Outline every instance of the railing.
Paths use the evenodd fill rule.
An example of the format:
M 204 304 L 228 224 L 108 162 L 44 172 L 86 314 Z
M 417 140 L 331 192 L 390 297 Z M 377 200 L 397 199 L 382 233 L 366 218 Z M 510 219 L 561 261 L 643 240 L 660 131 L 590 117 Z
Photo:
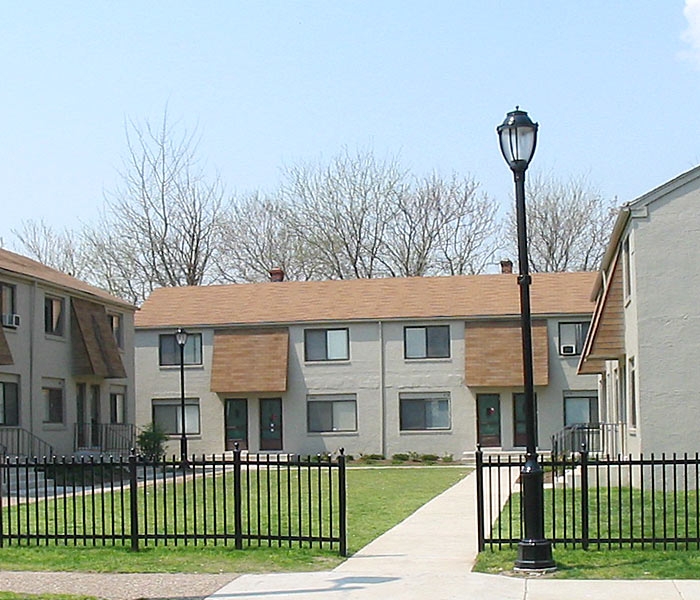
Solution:
M 23 545 L 71 544 L 81 546 L 100 544 L 127 545 L 136 550 L 143 545 L 231 545 L 238 549 L 253 545 L 337 548 L 342 556 L 347 554 L 345 476 L 345 458 L 342 453 L 336 458 L 269 455 L 243 456 L 238 448 L 231 459 L 194 457 L 184 466 L 176 458 L 152 462 L 132 454 L 128 458 L 44 459 L 21 465 L 6 460 L 0 464 L 0 473 L 4 482 L 22 482 L 22 486 L 0 497 L 0 546 Z
M 558 458 L 564 458 L 581 451 L 584 443 L 589 452 L 615 455 L 624 453 L 624 439 L 625 427 L 624 423 L 581 423 L 567 426 L 551 437 L 552 455 Z
M 594 456 L 585 450 L 566 459 L 541 459 L 545 477 L 544 501 L 545 523 L 545 537 L 557 545 L 586 548 L 641 547 L 700 549 L 700 457 L 687 455 L 626 457 Z M 477 451 L 477 500 L 479 549 L 515 546 L 523 535 L 523 508 L 522 486 L 519 475 L 524 463 L 524 457 L 485 456 Z M 560 471 L 564 474 L 560 478 L 555 474 Z
M 104 454 L 112 454 L 118 456 L 127 456 L 131 449 L 135 447 L 136 429 L 133 424 L 99 423 L 76 423 L 74 427 L 74 451 L 87 450 Z
M 48 457 L 53 455 L 53 448 L 51 445 L 32 433 L 20 427 L 14 427 L 0 426 L 0 447 L 4 447 L 4 455 L 15 458 L 18 457 L 22 458 L 31 457 Z

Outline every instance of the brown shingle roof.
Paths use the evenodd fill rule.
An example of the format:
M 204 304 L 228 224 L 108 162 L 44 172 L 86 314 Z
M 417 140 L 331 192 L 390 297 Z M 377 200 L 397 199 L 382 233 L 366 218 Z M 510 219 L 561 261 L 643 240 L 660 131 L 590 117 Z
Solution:
M 46 282 L 63 289 L 77 291 L 93 296 L 111 304 L 115 304 L 125 308 L 136 308 L 123 300 L 112 295 L 107 292 L 29 258 L 0 248 L 0 272 L 4 271 Z
M 466 276 L 398 278 L 266 283 L 192 287 L 159 288 L 154 291 L 136 314 L 136 327 L 145 328 L 215 325 L 241 325 L 389 319 L 453 317 L 462 318 L 519 315 L 519 292 L 516 274 Z M 597 273 L 580 272 L 576 273 L 534 273 L 531 289 L 532 314 L 589 314 L 593 309 L 590 294 Z

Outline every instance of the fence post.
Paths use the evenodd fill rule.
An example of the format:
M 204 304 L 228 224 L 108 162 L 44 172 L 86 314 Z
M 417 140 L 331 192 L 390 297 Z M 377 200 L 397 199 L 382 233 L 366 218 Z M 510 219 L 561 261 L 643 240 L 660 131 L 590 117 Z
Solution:
M 338 479 L 339 505 L 339 513 L 340 555 L 344 557 L 347 556 L 347 548 L 346 499 L 346 458 L 344 452 L 344 448 L 340 448 L 340 453 L 338 457 L 338 461 L 339 475 Z
M 478 548 L 479 552 L 485 551 L 485 537 L 484 514 L 484 491 L 483 487 L 484 483 L 483 470 L 483 455 L 480 444 L 477 448 L 475 455 L 476 461 L 476 480 L 477 520 Z
M 131 551 L 139 551 L 139 546 L 138 533 L 139 529 L 138 518 L 138 503 L 137 492 L 138 488 L 137 481 L 137 457 L 134 449 L 131 449 L 128 460 L 129 468 L 130 494 L 130 529 Z
M 581 443 L 581 495 L 582 493 L 581 504 L 582 534 L 582 541 L 583 549 L 587 551 L 589 544 L 589 513 L 588 490 L 589 486 L 588 475 L 588 449 L 585 441 Z
M 235 548 L 239 550 L 242 549 L 242 512 L 241 457 L 241 451 L 238 441 L 234 445 L 234 516 L 235 538 Z

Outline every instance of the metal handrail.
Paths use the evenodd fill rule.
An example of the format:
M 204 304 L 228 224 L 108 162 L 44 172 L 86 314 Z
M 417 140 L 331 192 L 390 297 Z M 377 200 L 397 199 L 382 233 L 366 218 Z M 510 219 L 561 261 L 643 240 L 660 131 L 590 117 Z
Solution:
M 27 457 L 54 456 L 53 446 L 29 431 L 20 427 L 10 426 L 0 426 L 0 447 L 4 448 L 4 454 L 8 456 Z
M 125 423 L 74 423 L 74 451 L 88 450 L 106 454 L 127 455 L 135 444 L 136 428 L 133 424 Z

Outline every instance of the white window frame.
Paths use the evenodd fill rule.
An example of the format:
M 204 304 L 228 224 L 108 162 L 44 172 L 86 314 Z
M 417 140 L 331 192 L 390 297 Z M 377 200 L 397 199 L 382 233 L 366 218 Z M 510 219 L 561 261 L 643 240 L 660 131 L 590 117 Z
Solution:
M 567 321 L 559 322 L 558 327 L 559 352 L 560 356 L 578 356 L 582 353 L 585 342 L 590 326 L 590 321 L 582 320 L 584 321 Z M 564 346 L 573 346 L 574 353 L 564 353 Z M 571 328 L 574 330 L 570 332 L 565 331 L 565 329 Z
M 329 395 L 311 395 L 307 396 L 307 432 L 312 434 L 325 433 L 353 433 L 358 431 L 357 416 L 357 399 L 355 394 L 331 394 Z M 312 406 L 316 407 L 321 405 L 325 408 L 330 407 L 330 417 L 331 421 L 330 428 L 312 428 Z M 352 426 L 342 426 L 341 421 L 344 416 L 340 411 L 348 408 L 352 408 Z
M 329 362 L 348 361 L 350 354 L 349 343 L 350 339 L 349 332 L 349 328 L 345 327 L 337 328 L 313 328 L 304 330 L 304 356 L 305 362 Z M 323 347 L 321 352 L 315 353 L 310 352 L 310 337 L 317 337 L 323 340 Z
M 180 349 L 176 339 L 175 334 L 160 334 L 158 347 L 159 361 L 159 366 L 164 367 L 180 366 Z M 185 366 L 198 366 L 203 364 L 202 359 L 202 333 L 189 333 L 184 348 L 183 358 Z M 168 361 L 164 362 L 164 358 L 170 358 L 169 354 L 163 352 L 163 344 L 166 339 L 172 340 L 173 347 L 172 362 Z
M 161 427 L 168 436 L 182 436 L 182 414 L 181 399 L 156 398 L 151 400 L 151 411 L 152 421 Z M 185 398 L 185 436 L 196 436 L 201 434 L 201 411 L 199 398 Z M 174 430 L 168 426 L 164 426 L 162 422 L 158 420 L 156 415 L 157 409 L 165 409 L 172 410 L 174 417 L 173 421 L 174 425 Z
M 65 299 L 61 297 L 49 294 L 45 294 L 44 303 L 44 330 L 47 335 L 59 337 L 63 337 L 66 325 L 66 320 Z M 47 312 L 50 306 L 51 311 L 50 316 Z M 56 314 L 58 308 L 58 316 Z
M 449 392 L 410 392 L 410 393 L 399 393 L 399 428 L 402 433 L 409 432 L 426 432 L 447 431 L 451 430 L 451 398 Z M 422 427 L 417 427 L 407 426 L 404 421 L 404 402 L 423 403 L 423 420 Z M 447 423 L 433 426 L 429 423 L 428 409 L 427 404 L 434 405 L 439 405 L 446 402 L 447 412 Z
M 451 333 L 449 324 L 441 324 L 439 325 L 430 325 L 408 326 L 404 326 L 404 359 L 409 360 L 438 359 L 447 359 L 451 357 Z M 431 352 L 430 343 L 430 334 L 431 330 L 447 330 L 447 342 L 444 354 Z M 409 349 L 409 345 L 412 349 L 415 343 L 420 347 L 417 352 Z M 413 341 L 409 343 L 409 337 L 413 337 Z

